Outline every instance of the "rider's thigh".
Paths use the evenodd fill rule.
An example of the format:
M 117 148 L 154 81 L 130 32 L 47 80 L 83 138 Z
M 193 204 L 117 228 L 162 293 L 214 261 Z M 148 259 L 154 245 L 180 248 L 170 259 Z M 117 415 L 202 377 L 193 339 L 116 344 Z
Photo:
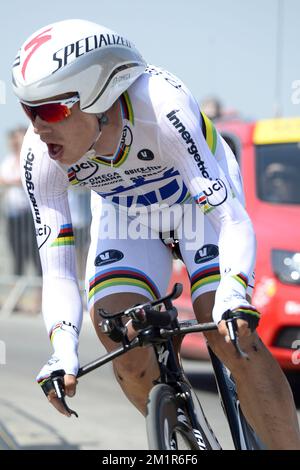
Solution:
M 133 305 L 147 302 L 149 299 L 146 297 L 138 294 L 128 293 L 122 293 L 120 294 L 112 294 L 97 301 L 91 309 L 90 313 L 97 334 L 101 342 L 108 352 L 115 350 L 121 345 L 114 341 L 113 341 L 106 335 L 101 332 L 99 325 L 101 318 L 98 312 L 100 307 L 109 312 L 115 312 L 124 310 Z M 119 380 L 124 380 L 125 377 L 130 380 L 144 377 L 147 381 L 147 370 L 151 375 L 155 362 L 155 358 L 153 348 L 143 348 L 136 348 L 117 358 L 113 362 L 114 369 Z M 136 333 L 129 324 L 127 324 L 128 331 L 128 335 L 130 339 L 136 336 Z M 158 372 L 155 368 L 155 377 L 158 377 Z
M 99 314 L 99 310 L 102 309 L 109 313 L 115 313 L 119 311 L 125 310 L 131 306 L 149 301 L 147 297 L 129 292 L 130 293 L 117 293 L 109 295 L 100 299 L 94 304 L 91 306 L 90 313 L 91 318 L 96 332 L 98 337 L 108 352 L 117 348 L 116 342 L 112 341 L 108 336 L 101 332 L 99 324 L 103 318 Z M 134 333 L 132 332 L 129 325 L 129 335 Z

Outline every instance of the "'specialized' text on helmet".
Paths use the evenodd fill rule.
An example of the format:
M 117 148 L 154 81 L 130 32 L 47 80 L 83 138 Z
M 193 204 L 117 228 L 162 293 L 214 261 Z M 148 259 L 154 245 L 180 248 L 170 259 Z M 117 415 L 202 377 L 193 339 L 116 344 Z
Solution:
M 29 37 L 22 46 L 18 53 L 13 65 L 13 88 L 16 95 L 21 101 L 30 102 L 42 100 L 70 92 L 75 92 L 79 94 L 81 111 L 98 114 L 107 110 L 118 98 L 144 71 L 146 67 L 146 63 L 134 45 L 122 36 L 103 26 L 88 21 L 75 19 L 62 21 L 45 26 Z

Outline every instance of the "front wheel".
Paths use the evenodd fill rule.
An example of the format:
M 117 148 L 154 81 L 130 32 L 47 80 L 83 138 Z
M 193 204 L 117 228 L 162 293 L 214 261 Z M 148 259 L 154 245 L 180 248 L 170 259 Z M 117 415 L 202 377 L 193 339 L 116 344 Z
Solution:
M 147 410 L 146 423 L 148 442 L 150 450 L 199 450 L 202 444 L 196 439 L 195 434 L 190 424 L 188 416 L 185 409 L 184 400 L 178 397 L 174 389 L 168 385 L 163 384 L 159 384 L 153 387 L 149 395 Z

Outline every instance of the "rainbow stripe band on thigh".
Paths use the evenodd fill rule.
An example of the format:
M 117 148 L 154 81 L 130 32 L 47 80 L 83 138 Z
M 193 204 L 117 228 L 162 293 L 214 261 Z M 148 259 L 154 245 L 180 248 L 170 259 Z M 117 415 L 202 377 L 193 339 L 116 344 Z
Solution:
M 100 274 L 97 274 L 90 279 L 89 284 L 89 291 L 88 298 L 91 302 L 92 297 L 102 290 L 106 288 L 122 286 L 126 285 L 141 288 L 145 290 L 150 294 L 153 299 L 156 299 L 160 297 L 160 293 L 159 290 L 150 278 L 146 274 L 139 270 L 128 267 L 122 267 L 118 268 L 111 268 L 101 272 Z
M 194 294 L 196 290 L 207 285 L 211 283 L 218 282 L 220 282 L 220 277 L 221 279 L 219 265 L 218 263 L 207 266 L 203 267 L 202 267 L 195 272 L 191 277 L 190 279 L 191 283 L 191 291 L 192 295 Z

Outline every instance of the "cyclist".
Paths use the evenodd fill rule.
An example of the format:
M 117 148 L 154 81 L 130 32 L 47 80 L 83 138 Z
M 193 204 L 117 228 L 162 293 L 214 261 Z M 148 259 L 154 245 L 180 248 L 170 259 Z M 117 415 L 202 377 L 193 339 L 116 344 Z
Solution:
M 46 325 L 55 353 L 38 375 L 38 380 L 51 403 L 60 411 L 67 414 L 56 397 L 49 377 L 53 370 L 65 370 L 65 389 L 68 396 L 74 396 L 79 364 L 77 350 L 82 318 L 82 309 L 76 273 L 73 231 L 67 196 L 68 185 L 92 189 L 92 207 L 91 242 L 87 264 L 86 286 L 90 312 L 97 334 L 108 351 L 116 347 L 114 342 L 100 334 L 98 312 L 99 307 L 112 312 L 159 296 L 166 291 L 171 271 L 172 257 L 169 249 L 162 241 L 165 232 L 178 231 L 181 254 L 189 272 L 195 314 L 200 322 L 209 321 L 212 314 L 220 332 L 207 334 L 209 344 L 234 375 L 244 413 L 268 448 L 300 448 L 297 418 L 290 389 L 279 367 L 259 339 L 255 331 L 260 315 L 250 303 L 256 249 L 253 228 L 244 207 L 244 198 L 238 165 L 231 151 L 208 118 L 202 113 L 190 92 L 178 78 L 159 68 L 147 65 L 135 46 L 125 38 L 102 26 L 83 20 L 67 20 L 46 26 L 35 33 L 22 45 L 13 65 L 13 88 L 31 122 L 22 149 L 22 169 L 24 186 L 30 199 L 43 269 L 43 312 Z M 125 394 L 140 411 L 145 414 L 147 395 L 159 372 L 150 347 L 129 354 L 114 361 L 115 375 Z M 237 316 L 241 345 L 251 358 L 248 362 L 238 359 L 230 342 L 224 318 L 228 315 Z M 192 250 L 189 244 L 195 223 L 196 245 Z M 140 222 L 140 237 L 135 227 Z M 201 231 L 196 224 L 201 220 Z

